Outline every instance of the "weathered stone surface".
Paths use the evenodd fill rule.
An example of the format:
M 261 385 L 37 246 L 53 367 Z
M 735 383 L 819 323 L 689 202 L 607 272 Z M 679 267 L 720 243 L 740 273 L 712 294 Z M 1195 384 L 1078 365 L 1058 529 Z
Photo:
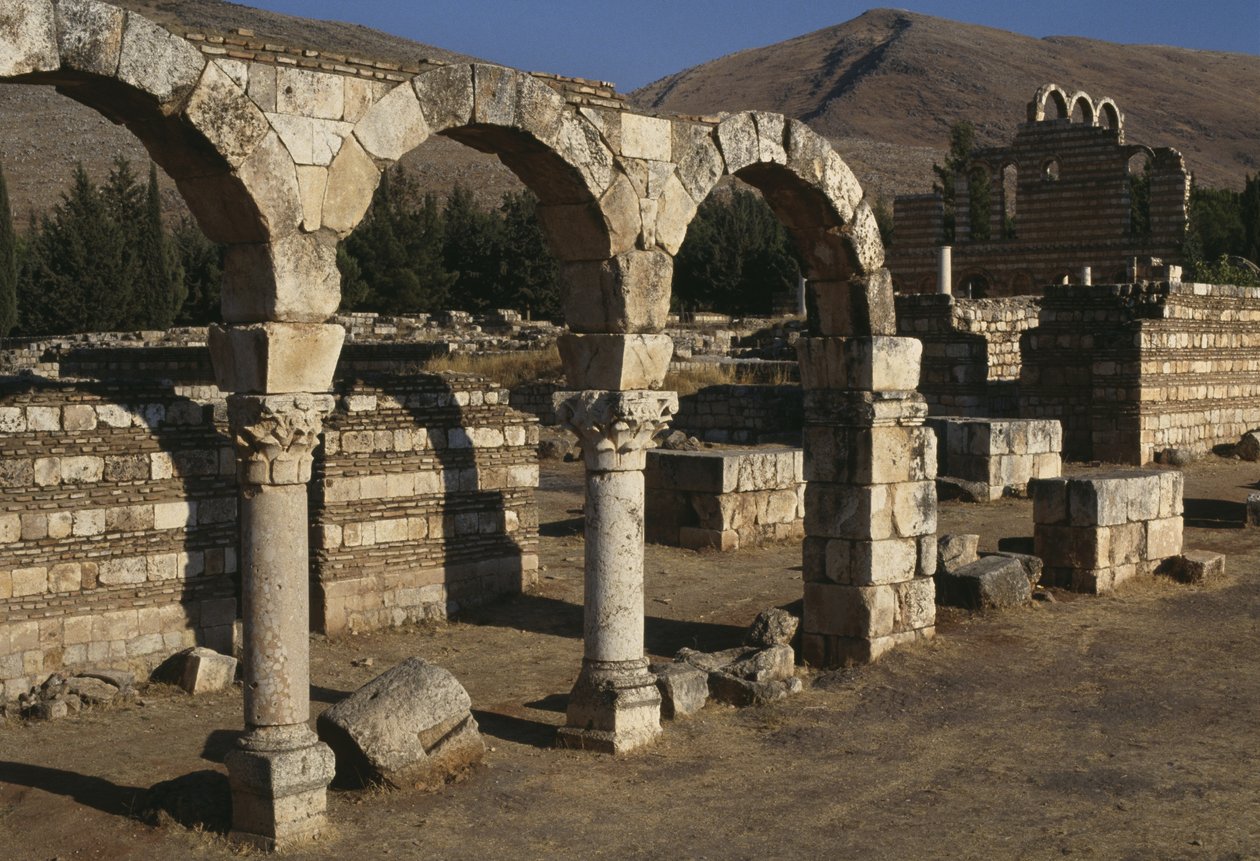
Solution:
M 221 654 L 205 647 L 196 647 L 185 653 L 183 670 L 180 679 L 180 685 L 188 694 L 195 695 L 226 690 L 234 684 L 238 660 L 233 657 Z
M 667 321 L 673 267 L 671 258 L 662 251 L 635 251 L 622 254 L 608 261 L 563 263 L 560 273 L 564 296 L 565 318 L 572 331 L 579 333 L 635 334 L 661 332 Z
M 400 788 L 435 788 L 480 761 L 484 754 L 484 745 L 470 711 L 471 701 L 465 689 L 447 670 L 418 658 L 408 658 L 323 713 L 318 720 L 319 735 L 336 752 L 338 775 L 357 783 L 381 782 Z
M 429 136 L 429 127 L 418 100 L 415 87 L 405 83 L 399 85 L 375 104 L 355 127 L 354 133 L 365 151 L 373 157 L 390 161 L 397 161 L 406 153 L 423 143 Z
M 345 89 L 342 76 L 311 70 L 280 66 L 276 73 L 276 109 L 278 113 L 309 117 L 314 119 L 341 120 L 344 115 L 344 99 Z
M 1040 583 L 1044 570 L 1044 561 L 1039 557 L 1034 555 L 1004 551 L 1000 551 L 992 553 L 987 553 L 986 556 L 997 556 L 1016 560 L 1021 564 L 1032 588 L 1036 588 Z
M 570 334 L 561 337 L 558 342 L 568 384 L 576 389 L 627 390 L 642 390 L 659 388 L 667 371 L 673 348 L 672 339 L 666 335 L 637 334 L 630 335 Z
M 68 692 L 78 697 L 82 703 L 92 705 L 99 705 L 111 703 L 120 693 L 119 687 L 97 678 L 78 676 L 68 680 L 67 687 Z
M 673 153 L 677 168 L 677 176 L 688 193 L 697 204 L 703 201 L 723 174 L 724 162 L 715 142 L 713 128 L 676 119 L 673 123 Z
M 725 172 L 732 175 L 760 160 L 760 151 L 756 125 L 751 113 L 745 112 L 726 117 L 718 126 L 716 131 L 717 143 L 725 164 Z
M 340 152 L 353 127 L 350 123 L 334 120 L 274 113 L 264 115 L 271 126 L 280 137 L 295 164 L 299 166 L 310 165 L 328 167 Z
M 222 303 L 223 317 L 227 323 L 285 322 L 290 323 L 322 323 L 334 314 L 340 302 L 340 274 L 337 268 L 335 247 L 327 236 L 302 234 L 288 236 L 269 244 L 230 246 L 225 257 Z
M 648 669 L 656 675 L 658 688 L 661 695 L 661 717 L 666 720 L 694 714 L 704 707 L 709 697 L 708 673 L 687 663 L 654 664 Z
M 709 680 L 710 696 L 716 701 L 739 707 L 763 705 L 783 699 L 792 694 L 800 691 L 803 687 L 800 681 L 794 678 L 776 681 L 756 681 L 738 677 L 728 673 L 718 672 L 710 675 Z
M 3 0 L 0 4 L 0 76 L 7 77 L 57 69 L 59 58 L 56 23 L 52 3 L 47 0 Z
M 346 140 L 329 170 L 322 220 L 324 226 L 344 236 L 350 233 L 359 223 L 367 211 L 379 180 L 380 174 L 374 163 L 355 139 Z
M 188 42 L 137 14 L 132 13 L 127 16 L 126 28 L 124 32 L 117 75 L 120 80 L 152 95 L 162 110 L 168 114 L 175 113 L 198 82 L 206 63 L 204 56 Z
M 58 39 L 62 67 L 103 76 L 112 76 L 117 73 L 121 48 L 125 14 L 122 9 L 92 0 L 58 0 L 56 7 Z
M 971 534 L 946 534 L 940 536 L 937 541 L 938 553 L 938 570 L 947 573 L 955 573 L 961 568 L 974 562 L 979 558 L 977 553 L 979 536 Z
M 1238 443 L 1235 445 L 1234 452 L 1240 459 L 1251 462 L 1260 461 L 1260 431 L 1249 431 L 1243 434 Z
M 885 257 L 883 244 L 873 210 L 865 198 L 855 209 L 854 217 L 845 230 L 844 235 L 857 268 L 857 274 L 873 274 L 883 267 Z
M 621 153 L 624 157 L 647 159 L 664 162 L 672 160 L 672 129 L 670 120 L 631 113 L 624 113 L 621 119 Z
M 810 389 L 855 389 L 880 392 L 914 391 L 918 385 L 923 343 L 913 338 L 876 336 L 872 337 L 839 337 L 801 338 L 797 346 L 802 384 Z
M 715 672 L 753 654 L 753 650 L 743 647 L 739 647 L 713 652 L 704 652 L 685 647 L 676 653 L 674 660 L 691 666 L 705 672 Z
M 751 646 L 762 648 L 780 645 L 789 645 L 796 634 L 800 621 L 798 617 L 781 608 L 770 608 L 760 613 L 755 620 L 746 637 L 746 642 Z
M 446 67 L 427 72 L 414 78 L 412 82 L 424 116 L 431 130 L 437 132 L 467 124 L 471 119 L 474 101 L 472 66 L 460 64 Z
M 240 166 L 270 132 L 271 128 L 263 114 L 236 83 L 214 62 L 207 65 L 196 88 L 188 100 L 185 114 L 232 167 Z
M 697 211 L 697 205 L 677 175 L 671 173 L 657 202 L 655 221 L 655 242 L 672 255 L 676 255 L 685 238 L 687 230 Z
M 244 326 L 209 327 L 209 343 L 218 386 L 223 392 L 276 394 L 330 391 L 344 336 L 342 327 L 335 325 L 287 323 L 264 323 Z
M 297 180 L 296 167 L 290 154 L 278 134 L 273 132 L 263 139 L 235 172 L 258 208 L 263 231 L 267 237 L 279 238 L 297 230 L 302 220 L 301 198 Z M 251 233 L 229 223 L 222 223 L 223 219 L 230 219 L 231 214 L 225 213 L 215 234 L 221 241 L 230 242 L 252 241 Z M 215 189 L 211 188 L 191 193 L 213 194 Z M 188 188 L 199 189 L 198 184 L 192 183 Z
M 1200 550 L 1190 550 L 1171 560 L 1172 564 L 1167 567 L 1167 572 L 1180 582 L 1196 584 L 1219 579 L 1225 575 L 1225 555 L 1213 552 Z
M 1003 609 L 1024 604 L 1031 600 L 1032 591 L 1028 576 L 1018 560 L 1000 556 L 988 556 L 958 569 L 952 573 L 941 571 L 936 576 L 937 603 L 977 610 Z
M 795 671 L 795 656 L 792 647 L 786 644 L 778 644 L 756 650 L 720 668 L 722 673 L 757 682 L 782 681 L 792 677 Z

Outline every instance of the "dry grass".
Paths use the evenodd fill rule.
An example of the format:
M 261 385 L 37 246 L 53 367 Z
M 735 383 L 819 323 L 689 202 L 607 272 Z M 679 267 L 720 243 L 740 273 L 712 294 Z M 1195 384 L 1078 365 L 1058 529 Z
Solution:
M 707 387 L 720 385 L 793 385 L 797 383 L 787 365 L 781 364 L 768 365 L 719 363 L 696 363 L 680 371 L 671 371 L 666 377 L 662 388 L 668 391 L 675 391 L 681 396 L 691 395 Z
M 433 359 L 425 364 L 425 370 L 436 374 L 444 371 L 476 375 L 487 378 L 509 389 L 523 383 L 555 380 L 560 378 L 563 372 L 558 348 L 554 344 L 544 349 L 492 354 L 458 353 Z

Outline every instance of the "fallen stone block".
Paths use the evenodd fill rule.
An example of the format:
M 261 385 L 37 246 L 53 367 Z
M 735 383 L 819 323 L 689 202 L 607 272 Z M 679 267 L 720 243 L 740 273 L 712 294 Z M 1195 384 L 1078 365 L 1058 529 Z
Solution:
M 1260 431 L 1253 430 L 1243 434 L 1238 442 L 1235 446 L 1234 452 L 1240 459 L 1251 462 L 1260 461 Z
M 708 673 L 685 663 L 654 664 L 649 669 L 657 676 L 657 686 L 662 696 L 661 711 L 662 718 L 669 719 L 691 715 L 703 708 L 709 698 Z
M 225 690 L 231 687 L 234 682 L 238 662 L 236 658 L 221 654 L 205 647 L 195 647 L 183 653 L 183 670 L 180 677 L 180 687 L 190 694 L 195 695 Z
M 754 651 L 745 647 L 741 647 L 708 653 L 684 647 L 674 657 L 675 662 L 685 663 L 705 672 L 711 672 L 720 670 L 751 655 Z
M 472 703 L 465 689 L 449 671 L 418 658 L 410 658 L 370 682 L 323 713 L 317 721 L 318 734 L 336 754 L 338 780 L 347 785 L 384 784 L 398 788 L 436 789 L 482 760 L 486 748 L 470 709 Z
M 116 669 L 89 669 L 77 673 L 75 677 L 97 679 L 112 685 L 122 692 L 127 693 L 134 689 L 135 678 L 134 674 L 128 671 Z
M 1003 556 L 986 556 L 951 573 L 939 572 L 936 576 L 936 595 L 938 604 L 960 607 L 975 610 L 1001 609 L 1021 605 L 1031 600 L 1032 588 L 1024 568 L 1018 560 Z
M 756 651 L 722 668 L 719 672 L 755 682 L 783 681 L 795 675 L 795 655 L 791 645 L 781 644 Z
M 77 697 L 81 703 L 92 705 L 102 705 L 110 703 L 121 694 L 119 688 L 105 681 L 91 677 L 77 676 L 68 680 L 67 686 L 69 693 Z
M 986 553 L 985 556 L 997 556 L 1015 560 L 1020 563 L 1029 581 L 1030 587 L 1034 589 L 1040 584 L 1044 570 L 1044 563 L 1041 558 L 1031 554 L 1018 553 L 1009 551 L 998 551 L 991 553 Z
M 1225 572 L 1225 555 L 1209 551 L 1192 550 L 1170 559 L 1164 569 L 1173 578 L 1184 583 L 1200 583 L 1222 577 Z
M 1245 526 L 1249 528 L 1260 527 L 1260 493 L 1249 494 L 1246 503 Z
M 964 566 L 975 562 L 978 558 L 977 552 L 979 536 L 971 534 L 944 534 L 937 539 L 937 571 L 952 573 Z
M 761 705 L 783 699 L 791 694 L 799 692 L 803 687 L 802 682 L 797 678 L 775 681 L 757 681 L 741 678 L 728 673 L 716 672 L 709 675 L 709 684 L 710 696 L 716 701 L 739 707 Z
M 789 645 L 797 632 L 800 620 L 793 614 L 780 608 L 773 608 L 760 612 L 751 627 L 745 640 L 748 645 L 759 648 L 764 648 L 779 645 Z

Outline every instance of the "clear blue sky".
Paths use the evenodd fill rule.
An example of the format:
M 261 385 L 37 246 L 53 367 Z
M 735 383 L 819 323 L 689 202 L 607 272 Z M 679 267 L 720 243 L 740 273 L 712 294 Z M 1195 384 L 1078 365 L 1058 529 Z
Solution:
M 245 4 L 295 15 L 355 22 L 451 50 L 524 69 L 608 80 L 625 92 L 679 70 L 742 49 L 767 45 L 849 20 L 872 6 L 846 0 L 391 0 L 254 0 Z M 1042 3 L 1031 0 L 972 0 L 927 2 L 898 5 L 916 12 L 1014 31 L 1032 36 L 1071 35 L 1125 43 L 1153 44 L 1260 54 L 1260 0 L 1209 0 L 1193 4 L 1166 0 L 1076 0 Z

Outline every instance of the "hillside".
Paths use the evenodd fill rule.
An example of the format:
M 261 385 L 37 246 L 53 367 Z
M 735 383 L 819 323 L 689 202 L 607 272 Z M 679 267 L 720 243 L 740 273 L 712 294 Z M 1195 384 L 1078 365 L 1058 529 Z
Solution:
M 1040 85 L 1051 81 L 1098 96 L 1111 95 L 1125 114 L 1128 141 L 1180 149 L 1202 185 L 1241 188 L 1244 173 L 1260 170 L 1260 113 L 1255 104 L 1260 88 L 1260 57 L 1153 46 L 1122 45 L 1074 37 L 1033 38 L 1005 31 L 884 8 L 870 11 L 852 21 L 770 46 L 739 52 L 674 74 L 630 94 L 631 102 L 658 111 L 699 114 L 755 108 L 777 111 L 800 118 L 833 140 L 869 189 L 881 195 L 928 190 L 932 160 L 943 158 L 951 123 L 966 118 L 977 127 L 979 145 L 1004 145 L 1025 117 L 1025 105 Z

